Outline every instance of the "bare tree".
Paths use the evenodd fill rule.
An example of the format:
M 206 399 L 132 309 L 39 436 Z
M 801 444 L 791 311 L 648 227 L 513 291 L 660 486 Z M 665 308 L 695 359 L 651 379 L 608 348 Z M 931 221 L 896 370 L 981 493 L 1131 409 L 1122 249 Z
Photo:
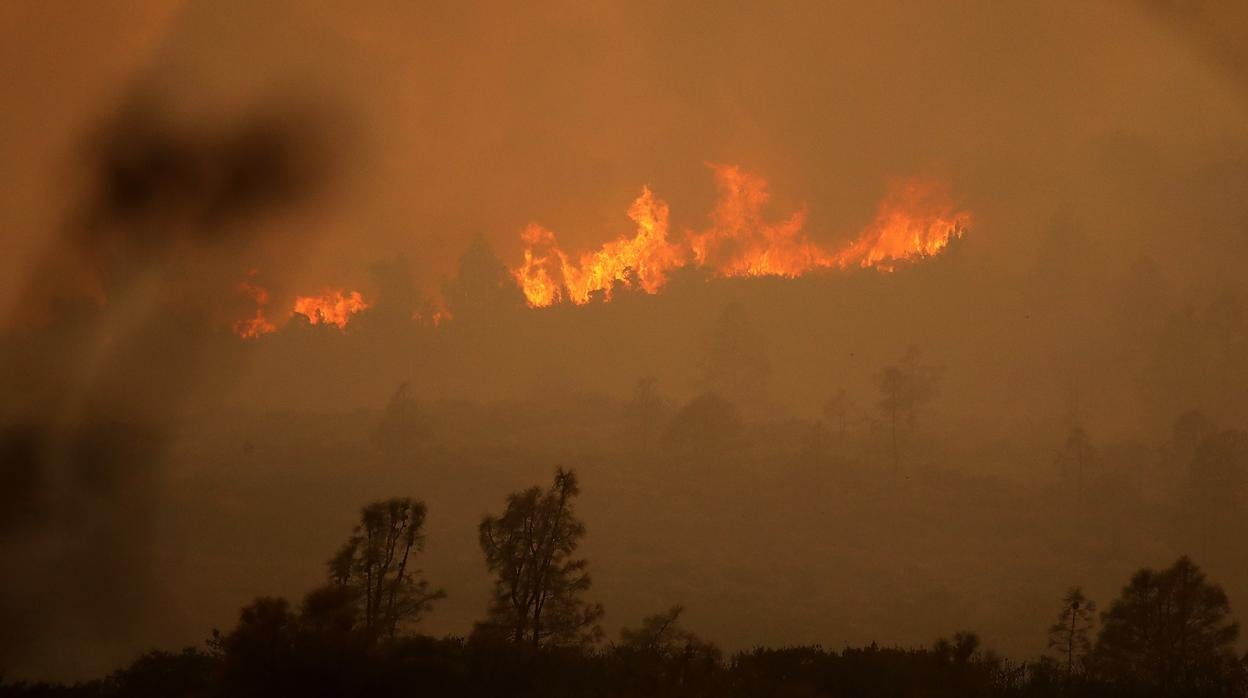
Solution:
M 1244 515 L 1248 499 L 1248 432 L 1237 430 L 1225 430 L 1206 436 L 1195 450 L 1190 465 L 1186 489 L 1189 506 L 1192 510 L 1191 523 L 1195 525 L 1204 545 L 1238 537 L 1243 525 L 1248 519 Z M 1208 552 L 1214 552 L 1219 546 L 1211 545 Z
M 659 440 L 665 448 L 680 454 L 722 454 L 740 446 L 744 430 L 744 424 L 738 407 L 718 394 L 708 393 L 697 396 L 678 410 L 670 419 Z
M 638 628 L 623 628 L 620 633 L 620 643 L 614 647 L 616 656 L 624 660 L 632 673 L 649 676 L 659 685 L 687 686 L 691 683 L 696 684 L 721 666 L 722 654 L 718 647 L 684 628 L 679 621 L 684 610 L 682 606 L 673 606 L 666 611 L 645 617 Z M 694 692 L 688 695 L 705 695 Z
M 419 570 L 410 568 L 415 556 L 423 550 L 424 538 L 422 531 L 426 514 L 425 504 L 408 498 L 397 498 L 370 504 L 361 510 L 361 519 L 349 540 L 327 564 L 331 583 L 353 590 L 361 607 L 365 629 L 374 637 L 393 637 L 403 624 L 415 624 L 429 610 L 434 602 L 447 596 L 442 589 L 432 589 Z
M 891 449 L 895 466 L 900 466 L 900 454 L 898 434 L 899 420 L 912 430 L 916 427 L 919 409 L 938 394 L 939 383 L 943 373 L 942 367 L 921 364 L 921 353 L 918 347 L 911 345 L 897 364 L 887 366 L 875 377 L 882 396 L 878 406 L 888 423 Z
M 1081 426 L 1076 424 L 1069 431 L 1063 449 L 1059 452 L 1058 461 L 1063 473 L 1069 482 L 1073 482 L 1077 491 L 1081 491 L 1088 483 L 1089 471 L 1095 463 L 1096 455 L 1089 433 Z
M 639 433 L 642 451 L 649 451 L 656 428 L 663 415 L 665 404 L 663 398 L 657 393 L 657 381 L 652 375 L 640 379 L 634 388 L 632 397 L 627 407 L 627 415 L 637 428 Z
M 1216 424 L 1200 410 L 1187 410 L 1173 422 L 1170 443 L 1164 453 L 1167 465 L 1174 470 L 1189 467 L 1199 447 L 1207 438 L 1219 432 Z
M 755 409 L 764 405 L 767 399 L 767 390 L 772 371 L 765 336 L 753 325 L 741 303 L 733 302 L 726 307 L 711 330 L 703 339 L 703 354 L 700 366 L 701 372 L 698 387 L 704 391 L 717 393 L 747 409 Z
M 668 659 L 694 654 L 718 657 L 719 651 L 715 646 L 687 630 L 680 624 L 680 618 L 684 611 L 683 606 L 676 605 L 663 612 L 645 617 L 638 628 L 623 628 L 620 633 L 621 639 L 620 647 L 635 652 L 655 655 Z
M 400 384 L 389 400 L 373 433 L 374 443 L 384 452 L 393 457 L 410 456 L 416 447 L 426 440 L 430 433 L 427 421 L 422 414 L 411 385 L 405 382 Z
M 852 402 L 844 388 L 840 388 L 834 395 L 825 402 L 821 410 L 823 417 L 832 423 L 836 431 L 838 443 L 845 438 L 848 426 L 849 416 L 852 406 Z
M 550 489 L 535 487 L 510 495 L 502 516 L 485 516 L 479 527 L 479 540 L 489 569 L 495 576 L 494 592 L 487 621 L 478 627 L 478 632 L 500 634 L 516 643 L 529 642 L 534 648 L 545 645 L 567 646 L 596 642 L 602 635 L 599 621 L 604 613 L 601 605 L 588 603 L 582 596 L 591 586 L 586 560 L 573 557 L 586 528 L 574 512 L 574 499 L 580 493 L 575 472 L 559 468 Z
M 1071 677 L 1083 665 L 1083 661 L 1091 651 L 1091 641 L 1089 635 L 1095 623 L 1095 603 L 1085 597 L 1080 587 L 1071 587 L 1064 596 L 1057 622 L 1050 627 L 1049 632 L 1048 648 L 1064 663 L 1067 677 Z

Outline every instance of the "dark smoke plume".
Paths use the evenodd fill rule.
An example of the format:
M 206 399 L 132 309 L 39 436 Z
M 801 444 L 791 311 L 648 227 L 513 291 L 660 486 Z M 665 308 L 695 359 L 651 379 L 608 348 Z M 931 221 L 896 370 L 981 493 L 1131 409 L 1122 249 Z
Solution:
M 326 194 L 332 181 L 330 130 L 323 111 L 271 106 L 215 122 L 175 118 L 166 105 L 148 95 L 132 102 L 91 130 L 82 152 L 83 196 L 71 212 L 62 244 L 48 260 L 49 273 L 34 275 L 45 282 L 65 269 L 64 255 L 74 256 L 106 297 L 94 314 L 62 314 L 49 329 L 3 338 L 6 363 L 20 363 L 4 376 L 10 395 L 40 395 L 42 399 L 10 405 L 0 432 L 0 557 L 5 561 L 0 600 L 0 670 L 25 672 L 35 659 L 76 654 L 50 648 L 126 644 L 117 634 L 137 633 L 158 607 L 151 552 L 164 435 L 207 359 L 198 315 L 170 317 L 167 297 L 178 278 L 171 270 L 194 261 L 196 253 L 261 235 L 270 216 L 291 211 Z M 40 667 L 57 671 L 81 671 L 82 667 Z

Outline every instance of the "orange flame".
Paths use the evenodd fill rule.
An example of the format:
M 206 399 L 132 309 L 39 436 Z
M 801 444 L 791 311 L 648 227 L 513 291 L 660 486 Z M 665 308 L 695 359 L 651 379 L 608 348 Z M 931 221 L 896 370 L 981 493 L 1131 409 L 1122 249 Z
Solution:
M 710 266 L 717 274 L 724 276 L 755 276 L 772 275 L 794 277 L 816 266 L 828 266 L 827 254 L 802 234 L 806 213 L 801 209 L 779 224 L 764 221 L 762 210 L 770 198 L 765 180 L 733 166 L 712 165 L 719 198 L 711 214 L 711 227 L 706 231 L 689 234 L 689 242 L 698 267 Z
M 296 296 L 293 311 L 305 316 L 311 324 L 332 324 L 343 330 L 352 316 L 370 307 L 364 300 L 358 291 L 352 291 L 344 295 L 343 289 L 328 290 L 320 296 Z
M 583 305 L 594 298 L 610 299 L 617 286 L 657 293 L 674 269 L 690 265 L 710 269 L 716 276 L 799 276 L 813 269 L 859 267 L 890 271 L 900 262 L 928 257 L 940 253 L 953 238 L 960 238 L 971 223 L 971 213 L 956 209 L 945 185 L 917 179 L 897 180 L 881 203 L 873 222 L 851 242 L 838 250 L 828 250 L 811 240 L 803 230 L 806 214 L 804 207 L 778 223 L 766 221 L 762 212 L 770 198 L 765 180 L 732 165 L 712 165 L 719 198 L 710 216 L 711 225 L 706 231 L 686 233 L 682 242 L 668 241 L 668 206 L 646 187 L 627 212 L 638 228 L 632 237 L 621 237 L 581 256 L 575 262 L 557 244 L 554 232 L 532 223 L 520 234 L 525 246 L 522 264 L 512 272 L 531 307 L 544 307 L 565 301 Z
M 947 185 L 926 180 L 904 179 L 893 183 L 889 193 L 881 203 L 874 220 L 858 238 L 837 254 L 837 265 L 842 266 L 856 265 L 864 268 L 873 267 L 892 272 L 894 262 L 930 257 L 938 254 L 948 246 L 953 239 L 960 239 L 972 223 L 971 212 L 957 210 L 951 200 Z
M 267 319 L 264 313 L 264 307 L 269 301 L 269 294 L 266 289 L 255 284 L 252 280 L 258 271 L 254 269 L 248 273 L 248 278 L 240 282 L 237 287 L 239 291 L 249 296 L 256 303 L 256 310 L 252 317 L 237 321 L 233 325 L 233 330 L 240 337 L 244 339 L 256 339 L 277 329 L 275 325 Z
M 685 264 L 686 253 L 681 247 L 667 241 L 669 210 L 667 204 L 655 197 L 649 188 L 645 188 L 629 209 L 628 216 L 637 225 L 633 237 L 622 237 L 606 244 L 599 250 L 582 255 L 575 265 L 557 244 L 554 233 L 536 224 L 530 224 L 521 234 L 526 246 L 523 264 L 513 272 L 531 306 L 547 306 L 564 299 L 580 304 L 588 302 L 592 296 L 599 293 L 609 300 L 616 284 L 620 283 L 654 293 L 665 283 L 669 271 Z

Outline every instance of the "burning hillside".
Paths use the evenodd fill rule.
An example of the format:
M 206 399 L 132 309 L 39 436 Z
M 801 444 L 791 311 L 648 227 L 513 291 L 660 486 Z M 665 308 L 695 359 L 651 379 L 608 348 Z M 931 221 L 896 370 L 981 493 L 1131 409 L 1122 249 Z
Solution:
M 971 223 L 971 213 L 957 208 L 944 184 L 911 178 L 894 182 L 871 223 L 847 245 L 830 250 L 809 238 L 805 231 L 806 210 L 801 209 L 775 223 L 764 218 L 764 209 L 770 197 L 765 180 L 732 165 L 712 165 L 719 199 L 710 215 L 710 227 L 701 231 L 689 230 L 674 238 L 669 231 L 669 207 L 646 186 L 627 212 L 636 225 L 636 233 L 606 243 L 596 250 L 574 255 L 559 246 L 555 233 L 534 223 L 521 232 L 525 248 L 521 264 L 512 271 L 531 307 L 544 307 L 563 302 L 583 304 L 598 296 L 609 300 L 616 286 L 657 293 L 673 270 L 691 265 L 724 277 L 755 276 L 796 277 L 816 269 L 859 267 L 891 272 L 897 263 L 920 259 L 940 253 L 953 238 L 960 238 Z
M 669 206 L 646 186 L 626 212 L 637 228 L 631 236 L 622 236 L 593 250 L 574 255 L 561 247 L 554 232 L 532 222 L 520 233 L 524 246 L 522 262 L 509 270 L 531 309 L 564 303 L 585 304 L 595 299 L 610 300 L 616 289 L 632 289 L 654 294 L 661 290 L 674 270 L 691 266 L 719 277 L 775 276 L 793 278 L 817 270 L 859 267 L 891 272 L 898 264 L 920 260 L 938 254 L 968 229 L 973 216 L 955 204 L 946 184 L 912 177 L 891 183 L 871 222 L 845 245 L 827 248 L 805 233 L 806 211 L 804 207 L 775 222 L 764 216 L 770 196 L 765 180 L 734 165 L 712 165 L 718 197 L 705 230 L 672 233 Z M 344 329 L 354 315 L 370 307 L 359 292 L 337 289 L 315 296 L 297 296 L 285 319 L 302 313 L 312 325 L 325 324 Z M 263 314 L 269 295 L 249 278 L 238 287 L 257 303 L 256 314 L 234 324 L 235 333 L 249 340 L 276 330 L 276 325 Z M 449 315 L 443 310 L 429 315 L 430 324 L 437 326 Z M 424 322 L 427 314 L 417 311 L 413 317 Z

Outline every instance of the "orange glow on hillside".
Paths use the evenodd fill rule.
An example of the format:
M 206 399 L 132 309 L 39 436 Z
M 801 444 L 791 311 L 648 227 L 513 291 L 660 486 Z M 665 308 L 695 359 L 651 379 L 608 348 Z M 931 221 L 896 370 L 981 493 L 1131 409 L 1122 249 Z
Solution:
M 707 230 L 686 232 L 679 241 L 669 240 L 669 208 L 646 187 L 627 212 L 636 225 L 636 233 L 606 243 L 600 249 L 573 257 L 558 245 L 554 232 L 532 223 L 521 234 L 525 247 L 522 263 L 512 272 L 531 307 L 544 307 L 563 302 L 583 304 L 594 298 L 609 300 L 617 286 L 657 293 L 673 270 L 686 266 L 700 267 L 722 277 L 757 276 L 795 277 L 816 269 L 858 267 L 892 271 L 897 263 L 925 258 L 939 253 L 955 238 L 960 238 L 971 223 L 971 213 L 956 209 L 946 185 L 912 178 L 895 182 L 881 203 L 872 222 L 849 243 L 838 249 L 828 249 L 811 240 L 804 231 L 806 212 L 804 208 L 777 222 L 769 222 L 762 213 L 770 197 L 765 180 L 732 165 L 712 165 L 718 197 Z

